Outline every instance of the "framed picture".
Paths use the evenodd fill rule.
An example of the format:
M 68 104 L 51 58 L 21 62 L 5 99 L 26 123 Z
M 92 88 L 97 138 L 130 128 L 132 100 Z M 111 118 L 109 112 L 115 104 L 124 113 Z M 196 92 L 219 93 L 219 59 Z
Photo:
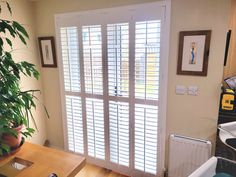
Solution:
M 38 38 L 40 51 L 42 67 L 57 67 L 56 56 L 55 48 L 55 44 L 54 37 L 40 37 Z
M 201 31 L 184 31 L 180 32 L 179 41 L 179 48 L 178 59 L 177 74 L 182 75 L 206 76 L 207 76 L 208 65 L 208 61 L 210 44 L 211 34 L 211 30 L 203 30 Z

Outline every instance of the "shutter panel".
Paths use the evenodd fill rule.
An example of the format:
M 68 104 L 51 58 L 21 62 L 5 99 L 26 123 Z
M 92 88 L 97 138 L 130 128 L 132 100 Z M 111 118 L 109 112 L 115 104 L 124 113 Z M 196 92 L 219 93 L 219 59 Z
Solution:
M 153 100 L 158 100 L 159 90 L 159 77 L 160 55 L 160 41 L 161 25 L 161 21 L 160 20 L 156 21 L 136 22 L 136 26 L 135 57 L 135 97 L 137 98 Z
M 157 106 L 151 106 L 147 105 L 135 104 L 135 169 L 143 171 L 147 173 L 156 174 L 157 172 L 157 145 L 158 119 L 158 111 Z
M 88 149 L 88 154 L 89 156 L 104 160 L 105 158 L 104 131 L 104 125 L 103 100 L 93 99 L 87 98 L 86 101 L 86 105 L 87 125 L 87 129 Z
M 67 124 L 68 143 L 69 150 L 75 152 L 83 154 L 84 152 L 83 130 L 82 114 L 81 105 L 81 99 L 80 97 L 72 96 L 66 96 L 66 106 Z
M 72 92 L 80 92 L 80 71 L 79 56 L 78 51 L 79 53 L 78 45 L 79 47 L 78 40 L 77 27 L 68 27 L 64 28 L 60 28 L 61 42 L 61 48 L 63 68 L 64 82 L 64 87 L 65 91 Z M 83 154 L 84 152 L 83 129 L 82 124 L 83 126 L 82 117 L 81 102 L 81 98 L 76 96 L 71 96 L 65 95 L 66 113 L 67 117 L 66 122 L 67 123 L 68 145 L 69 150 L 75 152 Z
M 161 29 L 162 23 L 161 19 L 165 20 L 166 4 L 162 2 L 154 3 L 102 10 L 96 11 L 59 15 L 56 20 L 57 32 L 60 36 L 61 56 L 59 63 L 62 67 L 63 79 L 61 93 L 64 97 L 62 105 L 64 106 L 66 134 L 68 149 L 74 152 L 84 154 L 87 161 L 129 176 L 147 176 L 152 177 L 162 175 L 163 161 L 159 146 L 161 139 L 159 141 L 158 114 L 159 105 L 163 100 L 158 99 L 160 80 L 160 59 Z M 163 57 L 163 67 L 162 74 L 166 74 L 166 62 Z M 165 77 L 163 77 L 163 83 L 166 83 Z M 164 20 L 162 24 L 168 24 Z M 164 58 L 167 53 L 163 53 Z
M 97 94 L 103 94 L 103 81 L 102 74 L 103 76 L 102 69 L 102 45 L 101 32 L 101 28 L 100 24 L 95 26 L 84 26 L 82 27 L 83 45 L 84 68 L 85 83 L 85 87 L 86 93 Z
M 80 92 L 80 72 L 79 57 L 78 40 L 77 27 L 65 27 L 67 28 L 62 28 L 60 29 L 61 41 L 61 47 L 64 76 L 64 86 L 66 91 Z
M 129 166 L 129 107 L 128 103 L 126 103 L 110 101 L 109 104 L 109 120 L 110 140 L 110 161 L 121 165 L 128 166 Z
M 109 95 L 112 96 L 121 96 L 128 97 L 129 93 L 129 40 L 129 28 L 128 23 L 124 23 L 122 24 L 111 24 L 107 25 L 107 42 L 108 48 L 107 46 L 108 54 L 108 68 L 109 88 Z

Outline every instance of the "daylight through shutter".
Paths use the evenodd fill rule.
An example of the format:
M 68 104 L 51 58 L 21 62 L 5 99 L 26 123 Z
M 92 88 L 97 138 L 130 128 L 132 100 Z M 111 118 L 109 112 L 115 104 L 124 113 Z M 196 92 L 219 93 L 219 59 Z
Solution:
M 153 177 L 160 175 L 162 170 L 160 148 L 162 140 L 160 130 L 160 111 L 161 113 L 160 101 L 161 83 L 160 78 L 162 71 L 161 65 L 163 60 L 161 54 L 164 17 L 165 8 L 162 3 L 153 3 L 145 6 L 139 5 L 133 7 L 119 8 L 98 11 L 86 12 L 80 14 L 62 15 L 57 19 L 58 33 L 58 45 L 60 49 L 60 57 L 61 87 L 65 133 L 65 145 L 68 150 L 85 156 L 87 161 L 132 177 L 142 176 Z

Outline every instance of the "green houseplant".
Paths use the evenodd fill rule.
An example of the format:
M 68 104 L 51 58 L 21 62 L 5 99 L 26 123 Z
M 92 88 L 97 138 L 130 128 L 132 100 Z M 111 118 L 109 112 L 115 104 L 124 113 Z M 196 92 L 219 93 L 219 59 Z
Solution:
M 32 114 L 32 108 L 36 108 L 35 99 L 37 99 L 34 93 L 40 90 L 22 90 L 20 86 L 20 81 L 22 76 L 30 77 L 34 77 L 35 79 L 39 79 L 39 73 L 36 69 L 34 64 L 29 63 L 25 61 L 15 62 L 12 56 L 13 48 L 13 40 L 19 40 L 25 45 L 27 45 L 27 40 L 29 36 L 27 32 L 23 26 L 19 23 L 15 21 L 0 19 L 0 155 L 3 155 L 4 153 L 8 153 L 11 149 L 10 145 L 5 141 L 5 136 L 9 136 L 17 138 L 22 135 L 25 137 L 31 136 L 35 131 L 33 128 L 37 128 L 35 121 Z M 0 1 L 0 10 L 4 5 L 11 15 L 12 13 L 12 9 L 7 1 Z M 29 124 L 31 118 L 34 125 L 32 129 Z M 23 125 L 24 129 L 20 129 Z M 47 112 L 45 108 L 46 114 Z

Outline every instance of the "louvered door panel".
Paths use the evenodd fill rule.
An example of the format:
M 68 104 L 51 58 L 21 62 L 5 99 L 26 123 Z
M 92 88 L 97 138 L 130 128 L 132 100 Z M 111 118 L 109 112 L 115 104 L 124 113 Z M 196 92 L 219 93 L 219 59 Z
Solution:
M 126 103 L 110 101 L 109 104 L 109 117 L 110 147 L 110 161 L 114 163 L 126 166 L 129 166 L 129 107 L 128 103 Z
M 62 59 L 63 63 L 64 79 L 64 86 L 66 91 L 79 92 L 80 92 L 80 73 L 79 54 L 79 47 L 78 40 L 77 27 L 69 27 L 65 28 L 61 28 L 60 31 L 61 39 Z
M 167 11 L 165 6 L 162 2 L 157 4 L 153 3 L 145 5 L 135 5 L 134 7 L 116 8 L 88 12 L 67 14 L 63 17 L 57 18 L 56 24 L 58 28 L 57 34 L 60 34 L 60 39 L 58 39 L 61 51 L 59 63 L 62 67 L 61 73 L 63 102 L 63 113 L 65 117 L 65 126 L 68 149 L 73 152 L 79 153 L 85 156 L 87 161 L 132 177 L 145 176 L 150 177 L 161 176 L 163 167 L 162 162 L 162 156 L 158 153 L 161 149 L 159 139 L 160 135 L 158 125 L 159 120 L 158 111 L 163 109 L 159 106 L 162 100 L 159 100 L 160 72 L 161 56 L 165 56 L 165 54 L 161 55 L 161 34 L 164 25 L 166 24 L 162 15 Z M 161 71 L 165 75 L 166 60 L 163 59 L 164 63 L 164 67 Z M 59 23 L 62 19 L 63 23 Z
M 107 38 L 108 66 L 109 88 L 109 95 L 111 96 L 128 97 L 129 93 L 129 40 L 129 28 L 128 23 L 124 23 L 122 24 L 111 24 L 107 25 Z
M 147 105 L 135 104 L 135 169 L 143 171 L 147 173 L 156 174 L 157 172 L 157 145 L 158 119 L 158 111 L 157 106 L 151 106 Z
M 82 27 L 83 47 L 84 67 L 85 87 L 85 89 L 86 93 L 97 94 L 101 95 L 102 93 L 103 95 L 103 88 L 102 67 L 102 42 L 101 31 L 101 27 L 100 25 L 97 25 L 93 26 L 84 26 Z
M 66 106 L 67 124 L 68 143 L 68 146 L 69 150 L 74 152 L 83 154 L 84 152 L 83 130 L 82 114 L 81 103 L 81 99 L 80 97 L 72 96 L 66 96 Z
M 143 22 L 136 22 L 136 27 L 135 50 L 135 97 L 137 98 L 153 100 L 158 100 L 159 90 L 159 76 L 160 54 L 160 41 L 161 25 L 161 21 L 147 21 Z
M 86 98 L 86 110 L 87 130 L 88 150 L 88 154 L 89 156 L 104 160 L 105 158 L 104 131 L 104 123 L 103 100 Z

